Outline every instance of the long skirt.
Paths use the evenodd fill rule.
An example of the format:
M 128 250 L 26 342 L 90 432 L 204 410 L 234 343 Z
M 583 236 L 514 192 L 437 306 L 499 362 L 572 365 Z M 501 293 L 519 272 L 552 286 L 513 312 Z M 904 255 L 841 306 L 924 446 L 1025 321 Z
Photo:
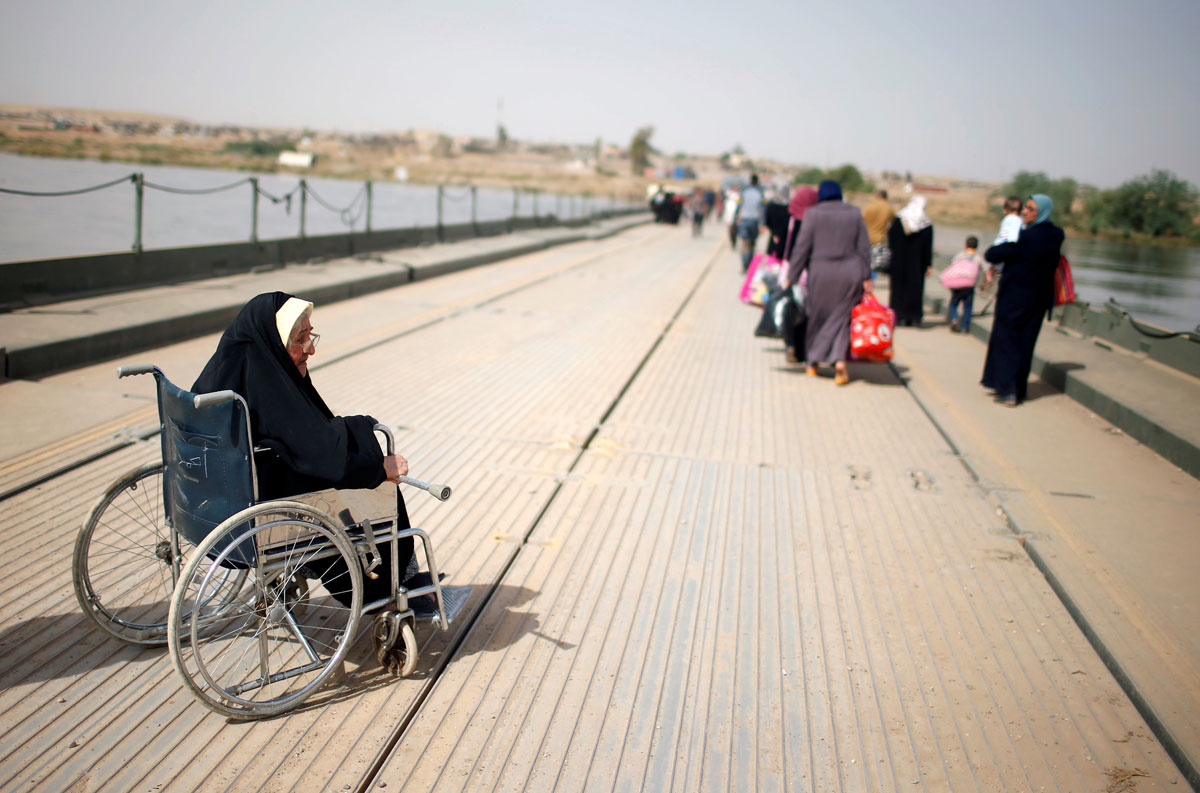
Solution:
M 994 390 L 1001 397 L 1015 396 L 1019 402 L 1025 400 L 1036 342 L 1043 323 L 1044 311 L 1039 308 L 1028 308 L 1018 311 L 997 313 L 993 323 L 981 382 L 985 386 Z
M 809 263 L 808 292 L 806 306 L 807 316 L 805 360 L 811 365 L 844 361 L 849 357 L 851 314 L 853 307 L 861 301 L 864 291 L 858 261 L 814 259 Z

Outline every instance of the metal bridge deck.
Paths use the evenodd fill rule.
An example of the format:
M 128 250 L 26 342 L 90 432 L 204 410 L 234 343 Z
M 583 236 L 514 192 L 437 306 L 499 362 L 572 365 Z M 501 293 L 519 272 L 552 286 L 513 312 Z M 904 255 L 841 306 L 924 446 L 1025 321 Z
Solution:
M 105 438 L 148 428 L 155 418 L 136 379 L 98 398 L 93 430 L 10 455 L 0 470 L 6 491 L 0 539 L 0 788 L 13 791 L 672 790 L 1180 790 L 1187 784 L 953 450 L 889 367 L 859 366 L 846 389 L 784 365 L 780 344 L 751 337 L 756 314 L 732 299 L 740 278 L 733 254 L 714 234 L 695 241 L 679 228 L 648 227 L 317 308 L 314 320 L 324 339 L 313 378 L 335 413 L 367 413 L 392 426 L 415 475 L 454 486 L 450 503 L 409 495 L 414 524 L 430 530 L 448 583 L 474 586 L 474 595 L 450 634 L 421 629 L 422 656 L 415 676 L 397 681 L 379 670 L 365 629 L 342 683 L 287 716 L 251 723 L 227 721 L 191 700 L 164 650 L 127 648 L 90 629 L 74 601 L 69 569 L 74 536 L 95 499 L 120 471 L 158 456 L 156 443 L 136 443 L 20 490 L 61 463 L 86 459 Z M 187 384 L 216 342 L 212 336 L 142 356 Z M 68 375 L 82 384 L 114 377 L 108 364 Z M 23 421 L 54 422 L 27 403 Z

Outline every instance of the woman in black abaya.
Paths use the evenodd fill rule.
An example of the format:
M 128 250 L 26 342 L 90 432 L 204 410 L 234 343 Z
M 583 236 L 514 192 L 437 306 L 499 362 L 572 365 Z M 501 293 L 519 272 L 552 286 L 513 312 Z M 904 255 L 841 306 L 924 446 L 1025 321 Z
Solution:
M 408 463 L 401 455 L 383 455 L 373 431 L 376 420 L 369 416 L 335 416 L 323 401 L 309 377 L 307 363 L 320 337 L 311 330 L 312 304 L 278 291 L 252 297 L 221 337 L 216 350 L 193 385 L 195 394 L 230 389 L 243 397 L 249 406 L 251 428 L 255 443 L 269 450 L 255 455 L 260 500 L 280 499 L 326 489 L 374 489 L 386 481 L 395 482 L 408 473 Z M 391 596 L 390 549 L 380 548 L 383 564 L 374 580 L 364 576 L 364 603 Z M 397 547 L 402 583 L 413 557 L 412 538 L 405 538 Z M 345 570 L 327 569 L 320 576 L 335 597 L 348 605 L 350 593 L 328 583 Z M 401 530 L 410 526 L 403 499 L 397 488 L 397 503 Z
M 1016 241 L 993 246 L 986 251 L 985 258 L 990 263 L 1003 263 L 982 380 L 982 384 L 996 392 L 996 401 L 1003 405 L 1015 406 L 1025 399 L 1035 346 L 1046 312 L 1054 306 L 1054 277 L 1059 261 L 1064 235 L 1062 230 L 1049 221 L 1053 206 L 1052 200 L 1044 194 L 1034 194 L 1027 199 L 1021 211 L 1021 218 L 1025 225 Z
M 908 205 L 897 214 L 896 219 L 889 228 L 887 240 L 892 256 L 889 271 L 890 306 L 895 312 L 897 325 L 920 325 L 923 315 L 923 303 L 924 283 L 932 265 L 933 243 L 933 230 L 931 222 L 925 213 L 926 198 L 917 194 L 910 201 Z

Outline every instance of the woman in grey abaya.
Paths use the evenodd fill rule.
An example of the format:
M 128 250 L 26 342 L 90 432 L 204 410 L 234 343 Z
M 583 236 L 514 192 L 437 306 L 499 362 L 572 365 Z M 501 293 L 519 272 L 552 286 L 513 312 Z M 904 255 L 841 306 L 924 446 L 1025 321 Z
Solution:
M 843 202 L 840 184 L 826 179 L 819 187 L 817 204 L 807 210 L 800 232 L 789 258 L 785 286 L 796 283 L 807 267 L 808 271 L 806 310 L 808 318 L 806 348 L 807 374 L 816 377 L 818 363 L 833 363 L 835 367 L 835 382 L 840 385 L 848 384 L 849 378 L 845 363 L 850 347 L 851 310 L 861 301 L 864 292 L 872 289 L 869 261 L 869 237 L 860 209 Z

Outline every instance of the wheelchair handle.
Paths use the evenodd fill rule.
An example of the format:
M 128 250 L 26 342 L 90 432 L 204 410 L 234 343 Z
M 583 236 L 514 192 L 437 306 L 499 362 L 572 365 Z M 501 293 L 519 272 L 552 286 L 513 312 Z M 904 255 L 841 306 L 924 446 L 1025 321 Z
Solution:
M 425 491 L 440 501 L 446 501 L 452 495 L 452 490 L 448 485 L 440 484 L 428 483 L 406 476 L 402 476 L 397 479 L 401 483 L 409 485 Z
M 157 367 L 151 364 L 134 364 L 119 366 L 117 374 L 119 379 L 129 376 L 147 374 L 160 373 Z
M 221 403 L 236 399 L 240 400 L 241 398 L 237 393 L 231 390 L 224 390 L 220 391 L 195 395 L 194 400 L 194 406 L 198 408 Z

